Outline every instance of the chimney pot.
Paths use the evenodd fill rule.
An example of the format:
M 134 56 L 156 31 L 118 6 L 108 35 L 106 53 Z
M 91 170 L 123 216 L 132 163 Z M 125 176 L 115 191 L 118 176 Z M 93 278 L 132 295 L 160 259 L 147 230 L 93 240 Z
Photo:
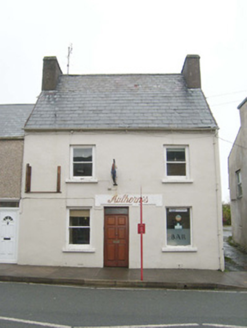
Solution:
M 187 55 L 182 70 L 181 74 L 182 73 L 184 77 L 188 88 L 201 88 L 201 83 L 200 64 L 200 59 L 199 55 Z
M 42 87 L 42 91 L 55 90 L 56 88 L 59 76 L 63 74 L 56 57 L 44 57 L 43 62 L 43 70 Z

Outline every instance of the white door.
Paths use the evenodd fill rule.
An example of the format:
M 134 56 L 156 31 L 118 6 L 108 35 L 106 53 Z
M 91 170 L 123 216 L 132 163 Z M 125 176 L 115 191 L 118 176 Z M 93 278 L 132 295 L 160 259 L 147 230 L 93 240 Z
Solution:
M 0 209 L 0 263 L 16 263 L 17 261 L 17 237 L 18 225 L 19 209 L 2 209 L 4 208 Z

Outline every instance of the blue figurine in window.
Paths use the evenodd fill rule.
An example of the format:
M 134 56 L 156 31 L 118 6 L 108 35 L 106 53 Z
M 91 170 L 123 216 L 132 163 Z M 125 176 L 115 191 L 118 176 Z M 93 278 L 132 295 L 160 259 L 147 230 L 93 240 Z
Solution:
M 115 159 L 113 159 L 112 168 L 111 169 L 111 173 L 114 187 L 115 186 L 117 186 L 116 179 L 116 166 Z

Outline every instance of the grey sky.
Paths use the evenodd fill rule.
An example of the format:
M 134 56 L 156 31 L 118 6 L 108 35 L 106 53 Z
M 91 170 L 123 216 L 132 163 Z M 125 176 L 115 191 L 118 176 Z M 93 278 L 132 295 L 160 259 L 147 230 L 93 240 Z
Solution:
M 227 158 L 240 124 L 237 106 L 247 95 L 246 49 L 247 1 L 243 0 L 130 0 L 35 0 L 0 0 L 1 9 L 0 30 L 1 43 L 0 80 L 0 103 L 34 103 L 41 90 L 42 63 L 44 56 L 57 56 L 64 74 L 67 70 L 67 54 L 69 45 L 74 44 L 70 62 L 70 74 L 119 73 L 180 73 L 186 54 L 198 54 L 201 58 L 201 66 L 202 88 L 220 128 L 220 141 L 222 188 L 222 199 L 228 200 Z

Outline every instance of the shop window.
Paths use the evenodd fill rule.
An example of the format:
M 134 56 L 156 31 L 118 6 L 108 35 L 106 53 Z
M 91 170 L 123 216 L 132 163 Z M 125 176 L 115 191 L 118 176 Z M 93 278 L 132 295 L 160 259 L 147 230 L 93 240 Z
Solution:
M 167 208 L 166 210 L 166 214 L 167 222 L 166 220 L 167 236 L 167 246 L 187 246 L 191 245 L 191 219 L 190 208 L 185 207 L 187 208 Z
M 236 175 L 237 187 L 237 198 L 241 198 L 242 196 L 242 183 L 241 170 L 237 170 L 239 171 L 236 171 Z
M 90 243 L 90 211 L 88 210 L 70 210 L 69 215 L 69 245 L 89 245 Z
M 74 179 L 93 178 L 94 176 L 94 147 L 90 146 L 75 146 L 77 147 L 72 147 L 71 152 L 71 177 Z

